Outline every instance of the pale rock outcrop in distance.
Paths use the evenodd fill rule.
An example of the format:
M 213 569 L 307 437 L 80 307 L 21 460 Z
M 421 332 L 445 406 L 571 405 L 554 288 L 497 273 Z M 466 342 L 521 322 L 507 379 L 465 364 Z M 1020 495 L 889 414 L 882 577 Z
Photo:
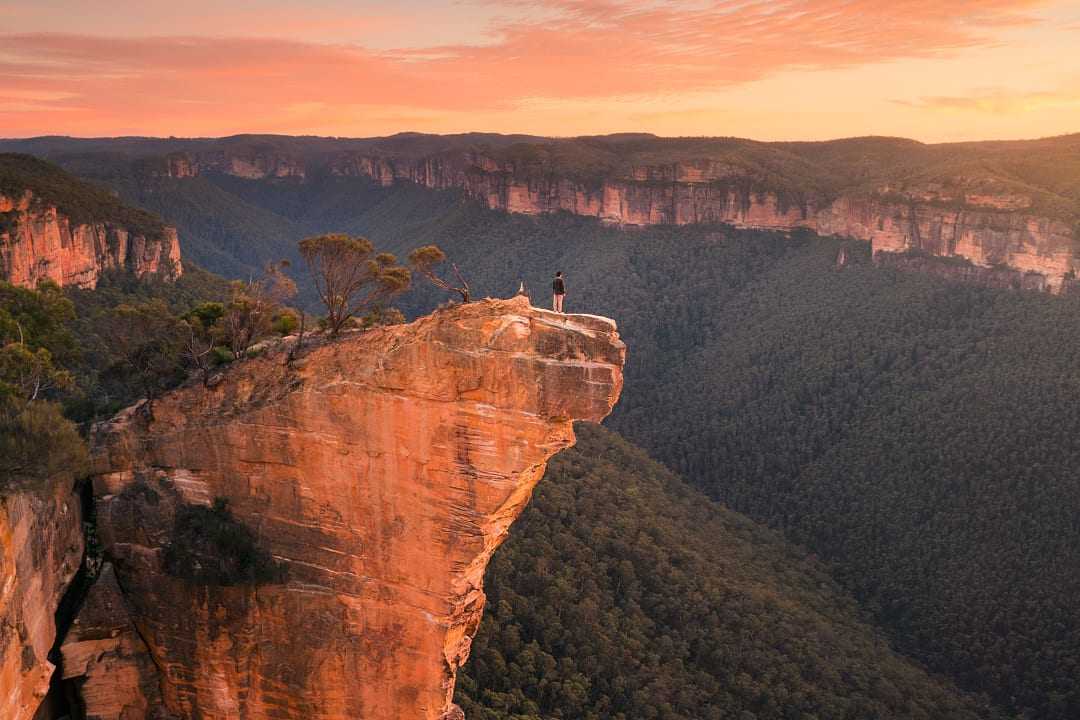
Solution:
M 565 211 L 621 226 L 647 226 L 661 224 L 723 223 L 742 228 L 790 231 L 803 228 L 824 235 L 869 241 L 873 255 L 918 250 L 937 256 L 963 258 L 980 267 L 1007 266 L 1022 273 L 1042 274 L 1041 285 L 1057 291 L 1077 263 L 1077 236 L 1067 222 L 1030 213 L 1030 198 L 1008 194 L 997 196 L 981 194 L 954 198 L 932 193 L 901 198 L 891 195 L 864 194 L 797 201 L 755 184 L 736 167 L 711 161 L 635 167 L 623 176 L 604 178 L 591 183 L 550 174 L 538 174 L 471 153 L 414 160 L 361 155 L 338 162 L 338 174 L 367 176 L 386 187 L 402 180 L 435 189 L 459 188 L 494 209 L 527 214 Z
M 128 269 L 138 276 L 162 274 L 173 280 L 182 272 L 179 242 L 175 228 L 165 227 L 160 238 L 148 238 L 110 222 L 95 222 L 87 224 L 74 224 L 54 206 L 41 206 L 29 191 L 17 198 L 0 195 L 0 212 L 12 215 L 13 219 L 0 226 L 0 279 L 23 287 L 35 287 L 40 280 L 50 280 L 61 286 L 95 287 L 102 272 L 111 269 Z

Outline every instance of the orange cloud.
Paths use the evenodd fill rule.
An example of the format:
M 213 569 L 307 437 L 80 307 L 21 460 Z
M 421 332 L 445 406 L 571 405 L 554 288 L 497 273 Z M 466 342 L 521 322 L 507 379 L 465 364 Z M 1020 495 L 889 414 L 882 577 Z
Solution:
M 1023 13 L 1043 4 L 1040 0 L 893 0 L 748 0 L 716 2 L 599 0 L 544 0 L 513 3 L 514 18 L 490 26 L 489 41 L 393 50 L 265 37 L 108 37 L 68 34 L 30 33 L 0 35 L 0 134 L 219 134 L 244 131 L 302 132 L 313 125 L 353 132 L 401 129 L 373 127 L 373 118 L 419 117 L 429 124 L 441 113 L 512 110 L 536 99 L 577 99 L 650 96 L 713 90 L 761 79 L 785 70 L 845 68 L 899 59 L 935 57 L 962 49 L 993 45 L 1001 28 L 1024 26 L 1034 21 Z

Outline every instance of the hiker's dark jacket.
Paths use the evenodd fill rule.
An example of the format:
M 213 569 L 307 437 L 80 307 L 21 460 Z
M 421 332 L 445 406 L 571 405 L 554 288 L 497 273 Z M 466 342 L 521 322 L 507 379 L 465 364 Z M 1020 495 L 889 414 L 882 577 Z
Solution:
M 566 291 L 565 290 L 565 286 L 564 279 L 560 277 L 556 277 L 553 282 L 553 294 L 558 295 L 564 295 Z

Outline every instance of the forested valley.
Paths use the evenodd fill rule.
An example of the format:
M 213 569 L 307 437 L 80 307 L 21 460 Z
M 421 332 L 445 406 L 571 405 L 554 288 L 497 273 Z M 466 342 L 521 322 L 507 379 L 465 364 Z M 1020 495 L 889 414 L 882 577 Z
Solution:
M 436 193 L 405 185 L 380 189 L 351 179 L 306 185 L 221 177 L 137 184 L 121 173 L 109 180 L 129 200 L 159 212 L 192 240 L 193 258 L 234 277 L 288 253 L 296 239 L 315 230 L 367 235 L 381 248 L 400 254 L 436 242 L 467 273 L 475 296 L 509 296 L 524 280 L 536 304 L 549 302 L 546 288 L 555 269 L 567 273 L 567 310 L 614 316 L 630 349 L 624 397 L 608 424 L 719 503 L 776 529 L 835 579 L 835 598 L 849 593 L 895 649 L 1015 717 L 1061 720 L 1080 716 L 1080 378 L 1077 369 L 1080 298 L 966 287 L 928 276 L 874 267 L 864 246 L 836 240 L 703 226 L 620 230 L 572 216 L 523 217 L 488 211 L 451 193 Z M 490 571 L 491 608 L 461 693 L 496 717 L 575 716 L 569 707 L 601 696 L 607 707 L 628 707 L 625 689 L 536 686 L 516 694 L 497 678 L 502 660 L 513 673 L 556 673 L 567 684 L 582 653 L 542 610 L 518 616 L 542 592 L 573 592 L 545 587 L 542 557 L 559 564 L 572 547 L 553 540 L 558 513 L 568 513 L 559 485 L 604 476 L 615 488 L 634 488 L 629 472 L 645 460 L 570 471 L 587 460 L 570 454 L 552 464 L 552 482 L 512 541 L 496 559 Z M 596 567 L 612 557 L 575 556 L 576 577 L 596 577 L 598 599 L 582 613 L 615 623 L 598 609 L 621 569 Z M 612 532 L 583 521 L 603 516 L 600 503 L 630 501 L 580 487 L 580 532 Z M 410 314 L 425 312 L 448 298 L 420 285 L 398 304 Z M 693 701 L 663 691 L 654 717 L 694 717 Z M 671 675 L 718 671 L 699 655 L 672 652 Z M 635 537 L 606 547 L 629 554 L 650 520 L 643 509 L 617 528 Z M 710 519 L 662 536 L 690 540 L 724 524 Z M 943 716 L 889 705 L 856 717 Z M 738 706 L 752 717 L 785 717 L 744 698 Z M 805 711 L 833 717 L 823 696 L 806 700 Z M 656 616 L 629 609 L 648 628 L 665 627 Z M 686 588 L 682 602 L 718 591 Z M 840 248 L 848 250 L 848 266 L 835 266 Z M 768 686 L 796 692 L 785 679 Z M 737 694 L 726 680 L 716 692 Z M 747 643 L 737 632 L 726 643 Z M 188 196 L 196 189 L 213 201 Z
M 998 716 L 977 699 L 956 694 L 955 688 L 894 653 L 817 561 L 764 527 L 709 500 L 633 446 L 601 426 L 578 425 L 578 445 L 554 458 L 529 507 L 493 560 L 486 577 L 488 607 L 469 662 L 458 681 L 458 700 L 469 718 L 484 720 L 654 718 L 658 720 L 930 718 L 955 720 Z

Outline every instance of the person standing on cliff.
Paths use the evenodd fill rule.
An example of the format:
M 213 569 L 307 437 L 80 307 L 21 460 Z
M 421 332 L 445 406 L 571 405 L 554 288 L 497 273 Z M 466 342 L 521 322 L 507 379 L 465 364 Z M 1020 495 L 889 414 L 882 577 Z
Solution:
M 555 312 L 564 313 L 563 302 L 565 294 L 565 283 L 562 272 L 558 271 L 555 275 L 553 282 L 553 308 Z

